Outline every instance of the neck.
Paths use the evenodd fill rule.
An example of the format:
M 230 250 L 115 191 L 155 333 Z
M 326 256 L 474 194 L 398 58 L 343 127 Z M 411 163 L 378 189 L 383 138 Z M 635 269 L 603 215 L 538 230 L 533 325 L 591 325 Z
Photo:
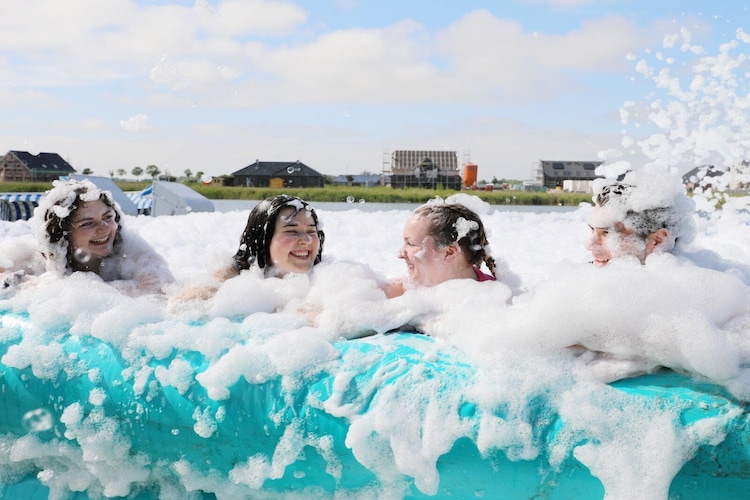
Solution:
M 446 279 L 471 279 L 476 280 L 477 278 L 472 265 L 465 263 L 448 271 Z
M 91 259 L 90 261 L 76 265 L 73 269 L 77 271 L 88 272 L 92 272 L 99 275 L 102 261 L 101 259 Z

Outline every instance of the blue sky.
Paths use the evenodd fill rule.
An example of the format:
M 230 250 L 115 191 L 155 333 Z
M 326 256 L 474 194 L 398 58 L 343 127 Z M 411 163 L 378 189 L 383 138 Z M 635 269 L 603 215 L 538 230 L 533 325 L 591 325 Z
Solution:
M 614 0 L 418 1 L 301 0 L 295 1 L 233 0 L 140 1 L 128 0 L 4 0 L 0 6 L 0 99 L 0 150 L 57 151 L 79 171 L 88 167 L 98 174 L 152 164 L 179 176 L 187 169 L 214 175 L 229 174 L 257 160 L 302 161 L 325 174 L 378 172 L 393 149 L 449 149 L 479 165 L 479 178 L 527 179 L 538 160 L 596 160 L 615 149 L 634 162 L 644 161 L 636 147 L 623 145 L 623 134 L 638 139 L 653 131 L 647 123 L 634 129 L 621 121 L 621 109 L 627 101 L 644 110 L 660 94 L 653 81 L 635 71 L 640 60 L 679 73 L 698 57 L 696 51 L 679 50 L 680 44 L 705 47 L 705 53 L 717 53 L 719 45 L 737 38 L 737 29 L 750 25 L 749 8 L 730 2 Z M 665 36 L 680 34 L 678 45 L 664 48 Z M 683 155 L 676 166 L 687 171 L 692 159 Z M 741 42 L 734 52 L 748 53 L 748 42 Z

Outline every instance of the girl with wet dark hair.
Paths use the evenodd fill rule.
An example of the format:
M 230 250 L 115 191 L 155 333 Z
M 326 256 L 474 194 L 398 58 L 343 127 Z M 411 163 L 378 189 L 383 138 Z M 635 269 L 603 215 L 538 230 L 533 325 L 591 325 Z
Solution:
M 321 261 L 324 241 L 324 233 L 320 227 L 320 222 L 314 209 L 305 201 L 297 197 L 282 194 L 262 201 L 251 211 L 240 241 L 240 246 L 234 256 L 234 265 L 237 272 L 256 266 L 264 271 L 266 275 L 282 276 L 289 272 L 306 272 Z
M 290 274 L 305 274 L 310 272 L 316 264 L 320 263 L 322 256 L 324 234 L 316 212 L 308 203 L 297 197 L 282 194 L 262 201 L 251 210 L 237 250 L 230 265 L 213 272 L 211 276 L 212 282 L 188 286 L 182 293 L 174 297 L 172 302 L 176 304 L 197 298 L 207 300 L 215 295 L 224 282 L 238 276 L 243 271 L 255 271 L 262 277 L 283 277 Z

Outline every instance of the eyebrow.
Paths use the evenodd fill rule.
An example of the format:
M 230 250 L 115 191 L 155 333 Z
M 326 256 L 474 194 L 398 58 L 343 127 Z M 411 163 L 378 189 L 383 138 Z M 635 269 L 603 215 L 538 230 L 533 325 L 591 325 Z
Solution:
M 290 227 L 303 226 L 303 224 L 301 224 L 297 221 L 294 219 L 291 220 L 287 222 L 284 222 L 282 227 Z M 317 227 L 317 226 L 314 221 L 312 221 L 306 226 L 309 227 Z
M 73 223 L 77 223 L 85 221 L 92 220 L 96 217 L 94 216 L 87 216 L 89 217 L 78 218 L 74 217 L 71 221 Z M 114 210 L 112 208 L 108 208 L 108 209 L 101 213 L 100 216 L 104 216 L 108 214 L 113 214 Z

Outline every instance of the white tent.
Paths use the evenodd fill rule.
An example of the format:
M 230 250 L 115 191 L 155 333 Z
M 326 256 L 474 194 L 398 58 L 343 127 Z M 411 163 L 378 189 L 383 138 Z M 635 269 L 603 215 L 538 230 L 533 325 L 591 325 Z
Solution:
M 170 215 L 182 215 L 197 212 L 213 212 L 214 208 L 213 203 L 207 198 L 201 195 L 182 183 L 163 181 L 154 181 L 153 194 L 153 200 L 151 212 L 151 216 Z

